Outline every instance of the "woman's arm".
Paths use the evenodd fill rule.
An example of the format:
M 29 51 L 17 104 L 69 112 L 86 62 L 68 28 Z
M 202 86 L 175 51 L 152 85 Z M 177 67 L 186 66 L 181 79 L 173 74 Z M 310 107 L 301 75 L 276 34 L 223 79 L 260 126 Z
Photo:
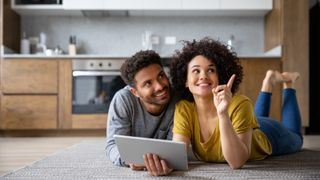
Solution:
M 184 142 L 186 146 L 186 149 L 187 151 L 190 144 L 190 139 L 186 136 L 179 134 L 173 133 L 173 139 L 171 140 L 178 142 Z
M 245 162 L 249 159 L 251 151 L 252 128 L 244 133 L 238 135 L 235 131 L 232 125 L 228 112 L 228 107 L 232 99 L 232 94 L 231 90 L 233 82 L 235 78 L 235 75 L 232 75 L 227 84 L 218 86 L 212 90 L 213 94 L 214 104 L 216 108 L 219 121 L 220 134 L 222 150 L 225 159 L 229 165 L 233 169 L 237 169 L 242 167 Z
M 244 164 L 249 158 L 251 153 L 252 132 L 253 130 L 251 129 L 244 133 L 240 134 L 236 134 L 236 133 L 231 123 L 231 121 L 228 115 L 223 115 L 225 116 L 219 117 L 219 124 L 221 141 L 222 151 L 225 159 L 228 163 L 229 165 L 232 169 L 236 169 L 241 168 Z

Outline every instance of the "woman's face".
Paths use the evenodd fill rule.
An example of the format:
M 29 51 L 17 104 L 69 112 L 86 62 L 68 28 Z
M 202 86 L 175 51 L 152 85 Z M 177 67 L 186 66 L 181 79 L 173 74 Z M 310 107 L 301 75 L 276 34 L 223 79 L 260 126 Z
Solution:
M 201 55 L 198 55 L 191 60 L 188 65 L 187 80 L 186 85 L 194 96 L 212 96 L 212 92 L 211 90 L 218 85 L 219 81 L 218 80 L 218 76 L 216 67 L 214 63 L 210 61 L 205 57 Z

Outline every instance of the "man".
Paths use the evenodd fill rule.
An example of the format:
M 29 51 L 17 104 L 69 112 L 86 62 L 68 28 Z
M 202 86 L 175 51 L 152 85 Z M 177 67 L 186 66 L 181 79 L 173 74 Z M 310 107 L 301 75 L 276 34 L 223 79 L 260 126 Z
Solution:
M 170 83 L 162 67 L 160 56 L 155 52 L 150 50 L 138 52 L 130 58 L 125 61 L 121 68 L 121 76 L 127 85 L 127 86 L 117 92 L 113 98 L 108 113 L 107 136 L 107 141 L 106 152 L 108 157 L 115 165 L 122 166 L 129 166 L 121 158 L 116 145 L 113 136 L 115 134 L 162 139 L 172 139 L 172 133 L 173 119 L 175 104 L 174 100 L 171 100 L 172 94 L 171 96 Z M 145 165 L 128 164 L 132 170 L 148 170 L 150 174 L 155 176 L 168 174 L 172 171 L 167 165 L 165 161 L 160 159 L 157 155 L 151 154 L 144 155 Z

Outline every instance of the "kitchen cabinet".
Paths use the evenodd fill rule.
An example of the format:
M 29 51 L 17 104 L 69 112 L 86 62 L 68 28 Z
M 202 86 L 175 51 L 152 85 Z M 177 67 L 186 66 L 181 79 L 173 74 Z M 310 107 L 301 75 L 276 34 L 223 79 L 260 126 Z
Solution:
M 1 72 L 0 117 L 0 129 L 7 130 L 31 130 L 36 129 L 40 130 L 49 129 L 59 130 L 74 129 L 80 130 L 89 129 L 106 129 L 107 114 L 72 114 L 72 70 L 71 59 L 47 59 L 31 58 L 29 59 L 6 59 L 1 61 L 2 65 L 0 72 Z
M 220 0 L 220 9 L 228 9 L 233 10 L 231 9 L 246 10 L 251 10 L 268 9 L 272 9 L 272 1 L 268 0 Z
M 63 9 L 62 4 L 32 4 L 24 5 L 26 4 L 21 4 L 19 0 L 11 0 L 11 5 L 12 9 L 13 9 L 20 14 L 29 15 L 40 15 L 44 14 L 51 15 L 64 15 L 65 11 Z
M 198 1 L 190 0 L 182 0 L 182 9 L 193 9 L 206 10 L 210 9 L 211 10 L 219 10 L 220 8 L 220 0 L 196 0 Z
M 1 78 L 2 84 L 2 93 L 5 94 L 57 94 L 58 90 L 57 91 L 58 83 L 58 64 L 56 61 L 40 60 L 30 60 L 26 61 L 22 60 L 12 60 L 8 61 L 3 61 L 2 63 L 3 65 Z
M 5 0 L 7 1 L 11 1 L 11 5 L 12 9 L 21 15 L 33 15 L 37 16 L 44 15 L 64 16 L 73 15 L 81 15 L 81 12 L 71 11 L 67 11 L 63 9 L 63 5 L 61 4 L 31 4 L 25 5 L 27 4 L 21 4 L 19 0 Z M 75 5 L 79 2 L 74 2 L 74 6 Z M 89 2 L 94 1 L 98 1 L 96 0 L 92 0 Z M 89 4 L 86 5 L 90 5 L 90 2 Z M 104 0 L 100 0 L 102 1 Z
M 1 119 L 0 128 L 8 130 L 11 129 L 56 129 L 57 127 L 57 95 L 2 95 L 1 102 Z
M 85 0 L 64 0 L 63 3 L 63 9 L 68 10 L 78 10 L 80 9 L 85 10 L 103 10 L 104 8 L 104 0 L 89 0 L 91 1 Z
M 66 10 L 114 10 L 141 10 L 142 8 L 142 0 L 94 0 L 89 1 L 85 0 L 64 0 L 63 3 L 63 8 Z
M 76 130 L 85 129 L 105 129 L 106 127 L 107 114 L 72 114 L 72 84 L 73 86 L 72 79 L 72 60 L 60 60 L 59 63 L 59 120 L 59 129 L 78 129 Z
M 2 60 L 1 75 L 1 102 L 0 129 L 56 129 L 58 124 L 58 64 L 56 61 L 44 60 L 29 60 L 14 59 L 10 60 Z
M 265 76 L 266 71 L 270 69 L 281 71 L 282 65 L 280 58 L 240 58 L 241 65 L 243 66 L 243 70 L 244 74 L 242 82 L 240 85 L 238 93 L 243 94 L 247 96 L 251 99 L 254 104 L 261 89 L 262 82 Z M 281 111 L 282 85 L 278 83 L 273 89 L 272 99 L 270 111 L 270 117 L 275 119 L 280 120 L 281 116 Z
M 175 9 L 177 10 L 181 8 L 181 0 L 161 0 L 163 1 L 157 0 L 116 0 L 118 1 L 112 0 L 96 0 L 92 1 L 82 0 L 64 0 L 63 3 L 63 8 L 67 10 L 151 10 L 164 9 L 162 10 L 171 9 Z
M 309 95 L 310 90 L 309 77 L 310 72 L 309 67 L 309 5 L 308 1 L 279 0 L 278 0 L 274 1 L 274 10 L 269 13 L 265 18 L 265 27 L 264 34 L 265 50 L 267 51 L 281 45 L 282 47 L 282 53 L 281 58 L 283 71 L 298 71 L 301 75 L 299 79 L 295 84 L 295 88 L 297 89 L 297 97 L 301 114 L 303 127 L 309 126 L 309 121 L 310 117 L 309 112 L 310 108 Z
M 21 35 L 20 29 L 20 25 L 21 23 L 19 14 L 12 10 L 10 6 L 10 0 L 2 0 L 4 1 L 0 1 L 0 52 L 4 51 L 5 47 L 11 49 L 11 50 L 19 52 L 20 46 L 20 33 Z M 1 52 L 0 54 L 0 58 L 2 56 Z
M 62 5 L 52 5 L 48 6 L 40 5 L 35 6 L 13 5 L 12 8 L 21 14 L 29 14 L 33 12 L 29 10 L 33 10 L 34 14 L 46 14 L 46 12 L 51 14 L 62 15 L 60 14 L 82 15 L 81 11 L 85 10 L 96 11 L 112 11 L 119 10 L 128 12 L 126 13 L 121 13 L 131 16 L 197 16 L 210 15 L 208 16 L 223 15 L 239 15 L 243 16 L 250 15 L 254 15 L 263 16 L 272 9 L 272 0 L 258 0 L 260 1 L 252 0 L 201 0 L 197 1 L 191 0 L 116 0 L 94 0 L 90 1 L 84 0 L 64 0 Z M 113 14 L 109 12 L 99 13 L 102 14 Z M 11 1 L 14 3 L 14 0 Z
M 246 9 L 245 10 L 272 10 L 272 0 L 219 0 L 200 0 L 196 1 L 192 0 L 116 0 L 118 1 L 110 0 L 94 0 L 90 1 L 82 0 L 63 0 L 63 9 L 69 9 L 104 10 L 114 10 L 118 9 L 125 10 L 133 10 L 137 9 L 144 10 L 171 10 L 181 10 L 185 9 L 196 10 L 206 9 L 219 10 Z
M 0 119 L 0 128 L 5 130 L 14 129 L 26 130 L 31 129 L 45 129 L 68 130 L 77 130 L 100 129 L 102 130 L 106 128 L 107 114 L 72 114 L 72 63 L 71 59 L 34 59 L 22 59 L 6 59 L 2 61 L 3 65 L 1 69 L 1 82 L 3 91 L 0 97 L 1 104 L 0 105 L 1 112 Z M 281 63 L 280 58 L 241 58 L 240 60 L 243 67 L 245 75 L 238 93 L 247 95 L 254 103 L 260 90 L 262 81 L 268 69 L 273 69 L 281 71 Z M 280 120 L 281 98 L 281 88 L 279 84 L 275 89 L 272 97 L 271 116 Z
M 142 5 L 142 9 L 145 10 L 181 10 L 182 0 L 149 0 L 143 0 Z
M 105 0 L 103 6 L 105 10 L 141 10 L 143 5 L 143 0 L 110 0 Z M 149 0 L 151 1 L 153 0 Z

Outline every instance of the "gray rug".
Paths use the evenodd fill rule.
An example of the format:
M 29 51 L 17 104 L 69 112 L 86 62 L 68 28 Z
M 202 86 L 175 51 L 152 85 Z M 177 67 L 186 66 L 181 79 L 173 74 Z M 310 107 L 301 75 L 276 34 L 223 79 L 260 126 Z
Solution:
M 43 159 L 23 168 L 0 177 L 0 179 L 87 179 L 159 179 L 159 177 L 151 177 L 145 172 L 132 171 L 128 168 L 115 166 L 107 160 L 104 150 L 105 142 L 97 140 L 95 141 L 84 141 L 58 153 L 49 157 Z M 227 164 L 206 163 L 204 164 L 191 164 L 188 171 L 175 171 L 170 176 L 160 177 L 162 179 L 291 179 L 320 179 L 320 151 L 313 151 L 304 149 L 303 151 L 295 154 L 266 158 L 265 160 L 249 162 L 240 170 L 231 170 Z

